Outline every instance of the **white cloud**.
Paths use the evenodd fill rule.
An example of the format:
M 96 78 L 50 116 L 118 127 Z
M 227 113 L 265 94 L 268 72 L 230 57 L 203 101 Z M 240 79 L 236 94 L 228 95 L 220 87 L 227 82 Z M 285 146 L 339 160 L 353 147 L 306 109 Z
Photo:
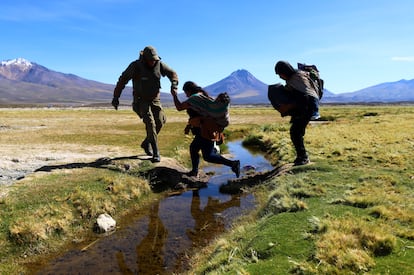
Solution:
M 414 56 L 395 56 L 397 57 L 392 57 L 391 59 L 392 61 L 403 62 L 414 62 Z

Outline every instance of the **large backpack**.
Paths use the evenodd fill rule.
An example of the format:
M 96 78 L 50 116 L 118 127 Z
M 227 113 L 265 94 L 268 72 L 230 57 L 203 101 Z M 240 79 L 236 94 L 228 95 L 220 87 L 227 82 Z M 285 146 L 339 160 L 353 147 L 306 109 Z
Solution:
M 320 78 L 319 70 L 317 69 L 316 65 L 309 65 L 302 63 L 298 63 L 298 70 L 302 70 L 308 72 L 309 72 L 310 77 L 316 87 L 315 87 L 318 93 L 319 98 L 320 100 L 323 96 L 324 82 L 324 80 Z

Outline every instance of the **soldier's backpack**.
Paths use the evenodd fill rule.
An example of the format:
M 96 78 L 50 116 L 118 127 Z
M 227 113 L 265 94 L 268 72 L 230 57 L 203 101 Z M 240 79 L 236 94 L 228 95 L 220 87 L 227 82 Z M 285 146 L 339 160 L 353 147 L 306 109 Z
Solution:
M 320 78 L 319 70 L 317 69 L 316 65 L 309 65 L 301 63 L 298 63 L 298 70 L 302 70 L 308 72 L 312 81 L 314 82 L 318 94 L 320 100 L 323 96 L 324 82 L 324 80 Z

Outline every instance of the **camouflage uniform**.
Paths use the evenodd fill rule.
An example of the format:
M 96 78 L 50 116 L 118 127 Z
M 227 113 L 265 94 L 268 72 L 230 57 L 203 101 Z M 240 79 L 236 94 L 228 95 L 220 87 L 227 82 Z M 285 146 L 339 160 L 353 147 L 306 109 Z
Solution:
M 133 101 L 132 105 L 133 109 L 146 125 L 146 131 L 147 135 L 141 146 L 145 150 L 148 155 L 153 155 L 154 161 L 159 161 L 159 155 L 157 139 L 158 134 L 167 120 L 160 101 L 160 89 L 161 87 L 160 78 L 167 76 L 172 84 L 171 88 L 176 90 L 178 83 L 178 77 L 176 72 L 163 62 L 161 62 L 154 47 L 148 46 L 140 54 L 140 58 L 132 62 L 121 75 L 114 90 L 114 99 L 118 99 L 127 83 L 132 79 L 133 91 Z M 156 62 L 151 68 L 147 63 L 148 60 Z M 152 148 L 152 153 L 149 150 L 149 144 Z

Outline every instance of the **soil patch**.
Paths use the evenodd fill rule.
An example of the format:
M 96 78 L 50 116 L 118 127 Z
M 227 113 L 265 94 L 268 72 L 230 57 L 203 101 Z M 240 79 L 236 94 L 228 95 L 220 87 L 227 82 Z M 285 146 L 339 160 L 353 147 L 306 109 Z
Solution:
M 95 152 L 100 151 L 108 152 L 107 148 L 89 148 L 91 152 L 76 152 L 76 150 L 48 150 L 45 148 L 20 148 L 18 150 L 12 146 L 5 146 L 3 157 L 0 161 L 0 186 L 10 186 L 15 182 L 24 178 L 32 176 L 36 176 L 39 172 L 52 172 L 56 170 L 69 169 L 77 169 L 87 167 L 105 168 L 109 169 L 122 170 L 128 173 L 130 169 L 143 161 L 150 161 L 150 158 L 145 155 L 126 156 L 116 157 L 105 157 Z M 153 191 L 160 192 L 170 188 L 182 190 L 189 188 L 201 188 L 206 186 L 209 176 L 205 174 L 201 174 L 198 178 L 187 176 L 188 170 L 172 158 L 162 157 L 161 162 L 154 164 L 154 168 L 141 173 L 141 176 L 148 178 Z M 7 195 L 8 188 L 1 188 L 0 193 L 0 198 Z M 121 153 L 115 150 L 111 153 Z
M 45 146 L 37 146 L 35 148 L 28 146 L 3 145 L 1 149 L 2 158 L 0 160 L 0 185 L 11 185 L 17 180 L 21 179 L 32 173 L 36 170 L 44 166 L 55 164 L 62 164 L 74 162 L 79 162 L 90 161 L 97 158 L 102 157 L 102 153 L 96 153 L 99 152 L 108 152 L 108 148 L 87 148 L 80 152 L 78 146 L 62 145 L 60 149 L 51 149 Z M 117 153 L 113 149 L 113 153 Z

